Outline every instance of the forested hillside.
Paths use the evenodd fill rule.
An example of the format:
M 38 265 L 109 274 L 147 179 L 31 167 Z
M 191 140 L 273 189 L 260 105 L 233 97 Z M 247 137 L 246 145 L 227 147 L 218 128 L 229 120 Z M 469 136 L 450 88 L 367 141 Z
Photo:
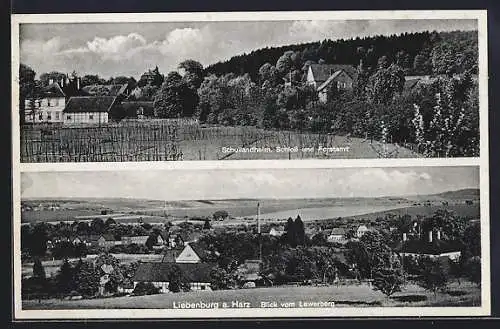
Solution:
M 293 50 L 295 59 L 302 64 L 309 62 L 319 63 L 323 61 L 327 63 L 357 65 L 361 59 L 365 60 L 368 67 L 375 67 L 379 58 L 384 57 L 390 62 L 397 62 L 404 70 L 407 75 L 427 75 L 435 73 L 460 73 L 466 70 L 471 70 L 473 74 L 477 73 L 477 60 L 478 56 L 477 39 L 477 31 L 457 31 L 453 32 L 433 32 L 407 33 L 399 35 L 370 37 L 336 41 L 326 40 L 318 42 L 258 49 L 248 54 L 237 55 L 226 61 L 216 63 L 207 67 L 205 72 L 219 75 L 230 73 L 241 74 L 248 73 L 254 82 L 259 80 L 259 69 L 266 63 L 276 63 L 283 53 Z M 460 54 L 460 60 L 454 64 L 455 58 L 455 54 Z

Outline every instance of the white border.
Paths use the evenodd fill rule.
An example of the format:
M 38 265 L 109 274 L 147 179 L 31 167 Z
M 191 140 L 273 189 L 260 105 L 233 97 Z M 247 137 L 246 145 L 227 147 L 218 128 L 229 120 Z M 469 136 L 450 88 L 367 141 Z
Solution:
M 475 316 L 490 315 L 490 270 L 489 215 L 488 115 L 487 14 L 487 10 L 456 10 L 434 11 L 357 11 L 259 12 L 181 13 L 103 14 L 86 14 L 12 15 L 12 36 L 11 41 L 12 57 L 12 92 L 13 188 L 13 250 L 20 250 L 20 172 L 61 171 L 130 170 L 155 169 L 173 170 L 186 169 L 206 170 L 211 169 L 255 169 L 290 168 L 390 167 L 429 166 L 480 166 L 481 230 L 482 264 L 482 307 L 393 307 L 314 309 L 260 309 L 177 310 L 167 309 L 132 309 L 80 310 L 21 310 L 20 275 L 14 275 L 14 316 L 16 320 L 43 319 L 93 319 L 142 318 L 215 318 L 330 317 L 358 317 L 447 316 Z M 211 161 L 88 163 L 44 163 L 34 164 L 20 163 L 20 144 L 18 107 L 19 30 L 19 23 L 100 23 L 150 22 L 223 21 L 272 21 L 295 20 L 345 20 L 348 19 L 478 19 L 479 73 L 480 132 L 480 158 L 418 159 L 360 159 L 338 160 L 257 160 Z M 19 255 L 15 255 L 13 265 L 15 273 L 21 273 L 21 261 Z

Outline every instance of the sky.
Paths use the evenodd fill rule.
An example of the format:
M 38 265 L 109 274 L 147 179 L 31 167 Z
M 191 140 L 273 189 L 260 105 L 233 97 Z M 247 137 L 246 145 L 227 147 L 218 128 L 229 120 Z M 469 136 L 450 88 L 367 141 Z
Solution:
M 159 200 L 206 200 L 248 198 L 276 198 L 280 199 L 293 198 L 366 197 L 419 195 L 432 194 L 468 188 L 479 188 L 479 167 L 458 167 L 409 167 L 387 168 L 285 169 L 242 169 L 188 170 L 184 169 L 91 171 L 59 172 L 26 172 L 21 174 L 21 198 L 53 198 L 64 197 L 85 198 L 89 197 L 114 198 L 129 198 Z
M 161 72 L 166 73 L 176 69 L 179 63 L 186 59 L 193 59 L 206 66 L 231 57 L 264 47 L 320 41 L 326 39 L 343 39 L 368 36 L 398 34 L 406 32 L 463 30 L 477 30 L 477 20 L 412 20 L 406 19 L 382 20 L 259 21 L 235 22 L 178 22 L 156 23 L 68 23 L 20 24 L 20 60 L 34 69 L 38 76 L 45 72 L 56 71 L 71 73 L 74 69 L 79 75 L 97 74 L 105 78 L 121 75 L 133 76 L 137 79 L 145 70 L 158 66 Z

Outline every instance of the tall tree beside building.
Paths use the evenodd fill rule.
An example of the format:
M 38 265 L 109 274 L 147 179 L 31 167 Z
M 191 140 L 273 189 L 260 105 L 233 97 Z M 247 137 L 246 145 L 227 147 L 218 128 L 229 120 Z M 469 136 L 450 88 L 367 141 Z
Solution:
M 156 95 L 154 99 L 154 106 L 155 116 L 162 118 L 180 118 L 183 114 L 183 104 L 184 88 L 186 88 L 181 76 L 176 72 L 170 72 Z
M 37 279 L 42 281 L 46 279 L 46 273 L 41 261 L 39 258 L 35 258 L 33 266 L 33 278 Z

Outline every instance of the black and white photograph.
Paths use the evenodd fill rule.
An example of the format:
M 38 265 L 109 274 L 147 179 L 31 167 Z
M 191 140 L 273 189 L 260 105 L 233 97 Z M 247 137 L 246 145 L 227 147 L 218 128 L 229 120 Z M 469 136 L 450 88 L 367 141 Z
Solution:
M 485 12 L 478 11 L 381 14 L 325 12 L 291 13 L 270 13 L 167 16 L 152 20 L 146 16 L 119 19 L 120 15 L 93 19 L 91 15 L 70 15 L 61 17 L 23 16 L 14 17 L 14 46 L 13 83 L 20 88 L 13 95 L 14 115 L 18 120 L 19 158 L 23 163 L 195 160 L 249 160 L 479 157 L 480 150 L 480 94 L 486 95 L 487 83 Z
M 230 316 L 263 316 L 350 315 L 369 315 L 375 308 L 379 314 L 435 314 L 476 315 L 488 309 L 487 276 L 483 276 L 487 246 L 483 228 L 488 222 L 482 214 L 479 166 L 433 166 L 429 167 L 246 169 L 156 169 L 24 172 L 21 176 L 19 279 L 22 312 L 43 318 L 55 316 L 78 318 L 118 316 L 117 310 L 142 310 L 125 316 L 199 317 Z

